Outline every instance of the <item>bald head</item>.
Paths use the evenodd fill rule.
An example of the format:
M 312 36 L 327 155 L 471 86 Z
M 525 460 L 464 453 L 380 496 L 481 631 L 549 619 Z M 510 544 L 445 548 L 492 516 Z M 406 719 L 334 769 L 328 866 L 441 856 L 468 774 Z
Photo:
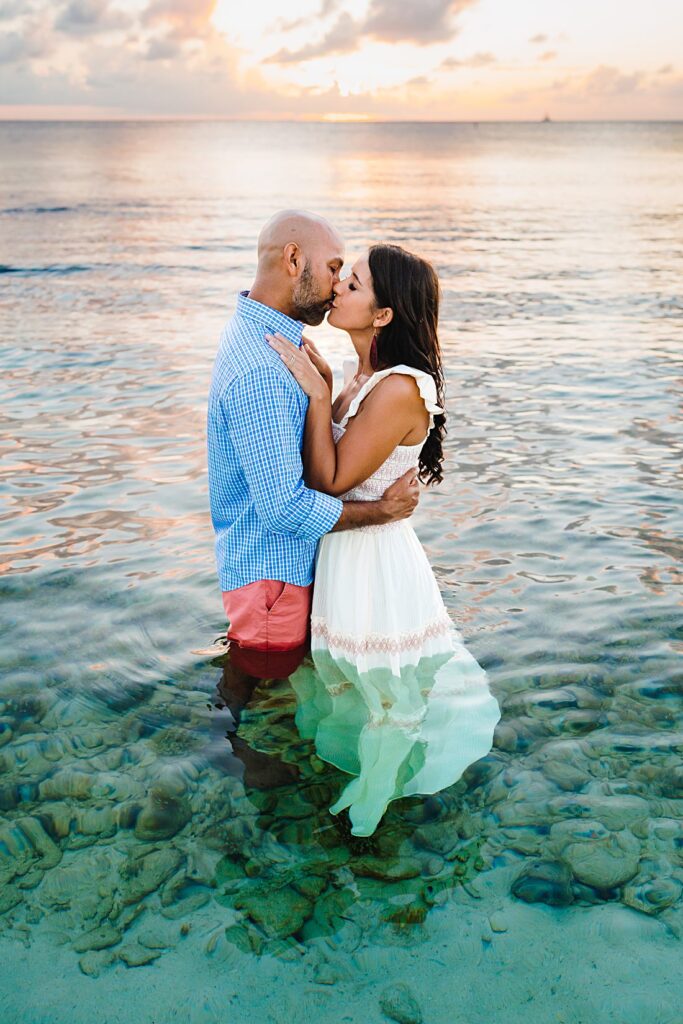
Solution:
M 256 279 L 249 295 L 253 298 L 307 324 L 320 324 L 329 308 L 334 297 L 333 287 L 337 284 L 344 257 L 343 239 L 327 220 L 307 211 L 291 209 L 280 211 L 272 216 L 262 229 L 258 240 L 258 265 Z
M 258 252 L 259 268 L 263 260 L 267 264 L 281 259 L 285 248 L 292 243 L 296 244 L 306 256 L 312 255 L 315 249 L 326 246 L 343 251 L 343 243 L 339 235 L 328 221 L 321 217 L 307 211 L 292 209 L 278 212 L 271 217 L 261 230 L 258 241 Z

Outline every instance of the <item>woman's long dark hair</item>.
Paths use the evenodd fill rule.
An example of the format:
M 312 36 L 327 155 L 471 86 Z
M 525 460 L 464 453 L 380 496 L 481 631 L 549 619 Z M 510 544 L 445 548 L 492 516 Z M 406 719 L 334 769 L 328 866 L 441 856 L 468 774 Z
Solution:
M 377 308 L 391 307 L 394 318 L 377 334 L 377 360 L 379 369 L 403 364 L 429 373 L 435 381 L 438 405 L 444 408 L 444 381 L 438 333 L 439 285 L 437 274 L 430 263 L 396 245 L 382 243 L 372 246 L 369 251 L 369 266 Z M 443 438 L 446 432 L 444 414 L 434 416 L 434 423 L 420 452 L 418 477 L 424 483 L 430 484 L 442 482 Z

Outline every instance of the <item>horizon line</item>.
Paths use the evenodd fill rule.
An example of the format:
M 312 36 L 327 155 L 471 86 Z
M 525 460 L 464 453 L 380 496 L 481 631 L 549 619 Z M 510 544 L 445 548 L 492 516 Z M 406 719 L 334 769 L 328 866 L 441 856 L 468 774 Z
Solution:
M 320 124 L 334 126 L 359 126 L 377 124 L 457 124 L 468 125 L 491 124 L 677 124 L 683 123 L 683 118 L 523 118 L 469 118 L 447 119 L 350 117 L 346 116 L 298 117 L 239 117 L 204 115 L 128 115 L 101 117 L 4 117 L 0 113 L 0 123 L 173 123 L 195 123 L 292 124 Z

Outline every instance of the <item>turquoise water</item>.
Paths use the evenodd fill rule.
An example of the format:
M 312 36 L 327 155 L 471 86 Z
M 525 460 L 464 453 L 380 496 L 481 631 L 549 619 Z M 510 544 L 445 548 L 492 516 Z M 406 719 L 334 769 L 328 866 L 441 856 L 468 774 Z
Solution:
M 308 1012 L 324 1023 L 422 1019 L 428 1024 L 477 1024 L 500 1019 L 564 1024 L 679 1021 L 683 867 L 681 392 L 683 388 L 683 125 L 470 125 L 0 124 L 0 318 L 2 346 L 2 564 L 0 722 L 0 939 L 4 1018 L 17 1024 L 252 1020 L 283 1022 Z M 203 433 L 207 384 L 220 329 L 253 272 L 255 235 L 273 208 L 301 204 L 328 215 L 346 235 L 348 263 L 372 240 L 395 240 L 432 258 L 441 274 L 449 420 L 445 483 L 424 493 L 413 523 L 429 555 L 454 622 L 489 677 L 502 711 L 492 751 L 439 796 L 397 801 L 372 839 L 356 840 L 326 812 L 347 778 L 320 760 L 296 731 L 294 697 L 285 680 L 254 691 L 235 739 L 221 693 L 222 665 L 191 654 L 223 629 L 208 515 Z M 325 326 L 312 332 L 340 370 L 346 339 Z

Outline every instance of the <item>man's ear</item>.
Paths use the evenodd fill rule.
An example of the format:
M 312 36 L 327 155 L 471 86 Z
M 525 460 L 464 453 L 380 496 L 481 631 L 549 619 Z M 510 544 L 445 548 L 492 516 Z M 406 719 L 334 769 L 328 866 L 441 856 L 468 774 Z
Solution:
M 305 262 L 302 251 L 296 242 L 290 242 L 284 247 L 283 254 L 283 260 L 287 273 L 292 277 L 297 277 L 301 274 Z
M 387 307 L 378 311 L 373 320 L 373 327 L 385 327 L 392 321 L 394 313 L 392 308 Z

